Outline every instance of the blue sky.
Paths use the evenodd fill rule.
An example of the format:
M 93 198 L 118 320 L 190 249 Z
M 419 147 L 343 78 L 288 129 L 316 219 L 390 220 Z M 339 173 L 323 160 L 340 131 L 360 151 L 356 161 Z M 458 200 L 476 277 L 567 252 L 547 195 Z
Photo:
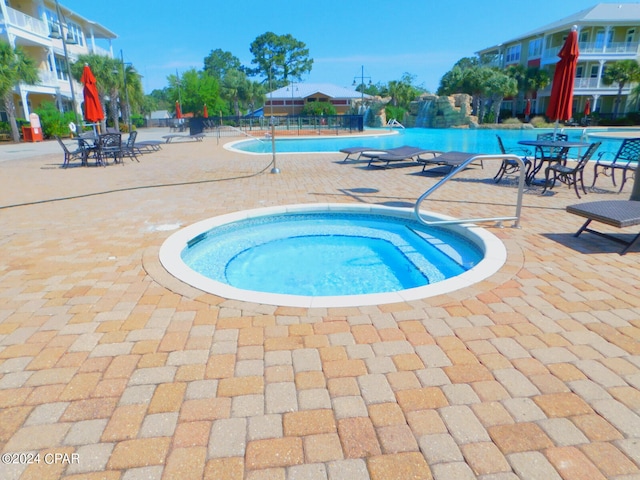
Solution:
M 87 18 L 103 25 L 119 36 L 113 43 L 114 54 L 119 55 L 123 51 L 125 62 L 131 62 L 142 76 L 145 92 L 165 87 L 167 75 L 193 68 L 203 69 L 203 60 L 213 50 L 219 48 L 232 53 L 248 66 L 252 58 L 249 49 L 250 43 L 258 36 L 268 31 L 278 34 L 290 34 L 307 45 L 314 63 L 311 73 L 303 77 L 303 82 L 328 83 L 349 87 L 364 67 L 364 75 L 376 83 L 400 79 L 404 71 L 416 76 L 415 83 L 434 92 L 443 76 L 459 58 L 472 55 L 479 49 L 497 44 L 595 5 L 598 1 L 578 0 L 538 0 L 531 2 L 520 0 L 326 0 L 322 2 L 271 0 L 217 1 L 207 0 L 184 2 L 164 0 L 110 0 L 105 2 L 81 0 L 61 0 L 61 4 Z

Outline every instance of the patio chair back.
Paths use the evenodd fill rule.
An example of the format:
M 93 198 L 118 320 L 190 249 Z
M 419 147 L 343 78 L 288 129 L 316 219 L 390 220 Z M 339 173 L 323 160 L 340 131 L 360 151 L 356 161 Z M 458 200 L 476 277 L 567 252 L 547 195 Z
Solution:
M 567 134 L 557 133 L 554 135 L 553 131 L 548 133 L 537 134 L 537 140 L 551 140 L 564 141 L 568 141 L 568 136 Z
M 121 133 L 107 133 L 99 136 L 98 149 L 99 161 L 105 165 L 108 157 L 113 157 L 115 164 L 122 160 L 122 152 Z
M 631 139 L 624 139 L 623 142 L 614 159 L 614 162 L 619 162 L 628 164 L 637 162 L 640 157 L 640 138 L 635 138 Z
M 633 178 L 640 156 L 640 138 L 628 138 L 623 140 L 622 144 L 612 160 L 605 157 L 609 152 L 601 152 L 594 167 L 594 178 L 592 186 L 593 188 L 599 175 L 601 173 L 612 178 L 613 185 L 617 187 L 615 176 L 617 170 L 622 172 L 622 180 L 619 191 L 622 191 L 627 179 L 629 173 Z

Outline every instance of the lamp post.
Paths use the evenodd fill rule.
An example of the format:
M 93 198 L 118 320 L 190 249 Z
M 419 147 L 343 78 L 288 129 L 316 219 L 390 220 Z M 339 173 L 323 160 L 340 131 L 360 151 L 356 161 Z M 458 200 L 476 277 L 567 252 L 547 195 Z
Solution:
M 273 113 L 273 91 L 271 81 L 271 66 L 269 72 L 269 86 L 271 99 L 270 104 L 270 110 L 271 118 L 270 116 L 271 134 L 272 156 L 272 162 L 273 166 L 270 173 L 275 174 L 279 174 L 280 170 L 277 166 L 276 156 L 275 137 L 275 121 Z
M 299 88 L 294 86 L 296 85 L 295 82 L 291 82 L 290 84 L 291 92 L 291 100 L 292 112 L 292 116 L 296 115 L 295 114 L 294 94 L 294 91 L 299 91 Z M 287 90 L 289 90 L 289 87 L 287 87 Z
M 369 80 L 369 85 L 371 85 L 372 81 L 371 77 L 367 76 L 364 76 L 364 66 L 361 66 L 361 73 L 360 77 L 355 76 L 353 82 L 352 86 L 356 86 L 356 80 L 359 78 L 361 81 L 360 85 L 361 91 L 361 108 L 365 109 L 364 108 L 364 88 L 365 90 L 364 80 L 367 79 Z
M 59 5 L 58 0 L 55 0 L 55 4 L 57 16 L 58 28 L 53 28 L 56 25 L 52 25 L 52 27 L 49 37 L 53 39 L 61 39 L 62 43 L 68 78 L 72 102 L 72 106 L 76 120 L 76 128 L 79 128 L 81 124 L 77 110 L 75 93 L 69 60 L 67 45 L 75 45 L 77 42 L 69 30 L 67 23 L 67 33 L 66 38 L 62 35 L 63 30 L 62 15 Z M 67 22 L 65 18 L 65 24 Z
M 122 49 L 120 50 L 122 67 L 123 80 L 123 84 L 125 92 L 125 99 L 127 111 L 127 121 L 128 131 L 130 135 L 132 131 L 131 113 L 131 109 L 129 99 L 127 84 L 127 77 L 125 67 L 125 61 L 124 63 L 123 53 Z M 132 65 L 131 63 L 127 63 L 126 65 Z

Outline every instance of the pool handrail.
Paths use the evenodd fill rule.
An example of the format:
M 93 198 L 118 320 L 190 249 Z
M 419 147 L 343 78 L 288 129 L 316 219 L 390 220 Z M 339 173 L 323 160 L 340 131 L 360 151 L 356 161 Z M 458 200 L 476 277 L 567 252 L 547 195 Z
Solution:
M 454 169 L 438 182 L 418 198 L 414 207 L 414 213 L 418 221 L 423 224 L 429 226 L 446 225 L 487 222 L 493 221 L 498 223 L 501 226 L 502 221 L 514 220 L 513 228 L 520 228 L 520 220 L 526 172 L 524 160 L 516 155 L 510 154 L 494 154 L 478 155 L 470 154 L 471 156 Z M 518 185 L 516 209 L 515 216 L 511 217 L 495 217 L 447 220 L 425 220 L 420 213 L 420 204 L 437 189 L 473 162 L 478 160 L 512 160 L 517 161 L 520 167 L 520 172 Z
M 256 140 L 261 143 L 265 143 L 263 140 L 240 129 L 232 126 L 226 125 L 223 125 L 216 127 L 217 136 L 217 144 L 219 144 L 220 139 L 221 135 L 220 135 L 222 127 L 224 127 L 228 131 L 232 131 L 240 133 L 240 134 L 250 138 Z

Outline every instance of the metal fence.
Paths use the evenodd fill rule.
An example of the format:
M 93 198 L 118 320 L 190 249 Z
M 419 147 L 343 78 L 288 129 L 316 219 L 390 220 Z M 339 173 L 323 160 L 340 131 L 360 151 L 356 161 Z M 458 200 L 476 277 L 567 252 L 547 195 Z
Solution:
M 249 133 L 255 131 L 267 131 L 271 129 L 272 118 L 274 127 L 279 133 L 289 133 L 293 135 L 311 132 L 320 132 L 324 131 L 337 133 L 344 132 L 364 131 L 363 115 L 331 115 L 329 116 L 290 116 L 256 117 L 229 116 L 223 117 L 212 117 L 205 119 L 192 118 L 190 123 L 202 122 L 203 130 L 212 130 L 227 126 Z

